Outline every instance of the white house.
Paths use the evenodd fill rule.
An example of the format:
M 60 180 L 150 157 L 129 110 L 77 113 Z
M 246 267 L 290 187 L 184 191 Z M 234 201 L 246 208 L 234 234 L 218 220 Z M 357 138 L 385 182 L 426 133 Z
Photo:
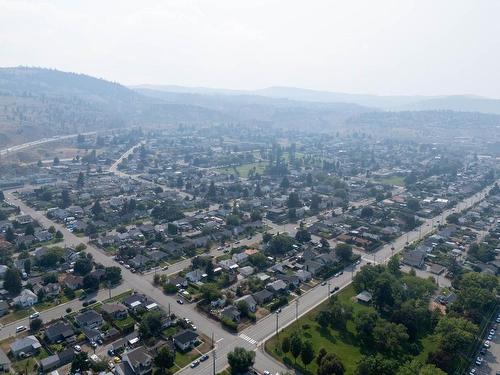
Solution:
M 23 308 L 27 308 L 32 306 L 36 303 L 38 302 L 38 298 L 36 294 L 30 290 L 28 289 L 23 289 L 19 295 L 13 299 L 14 303 L 18 306 Z

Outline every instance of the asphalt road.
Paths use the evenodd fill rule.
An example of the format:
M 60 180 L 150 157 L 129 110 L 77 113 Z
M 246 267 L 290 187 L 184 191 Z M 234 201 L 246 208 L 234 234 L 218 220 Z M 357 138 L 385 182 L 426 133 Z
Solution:
M 56 136 L 50 138 L 46 138 L 14 146 L 9 147 L 5 149 L 0 150 L 0 156 L 4 156 L 12 154 L 22 150 L 28 148 L 43 144 L 77 137 L 80 134 L 70 134 L 72 135 Z M 96 132 L 89 132 L 85 133 L 79 133 L 85 135 L 89 135 L 96 134 Z

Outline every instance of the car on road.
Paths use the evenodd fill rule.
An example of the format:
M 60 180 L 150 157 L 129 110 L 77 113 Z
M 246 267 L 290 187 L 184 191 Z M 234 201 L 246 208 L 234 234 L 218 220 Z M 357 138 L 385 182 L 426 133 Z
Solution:
M 184 303 L 183 300 L 179 299 L 177 301 L 178 304 L 182 305 Z
M 21 325 L 23 326 L 20 326 L 16 327 L 16 333 L 18 333 L 26 330 L 27 328 L 28 327 Z
M 168 269 L 168 265 L 167 265 L 163 267 L 162 268 L 163 272 L 164 271 Z
M 34 319 L 39 317 L 40 315 L 40 313 L 38 312 L 36 312 L 32 314 L 29 316 L 29 319 Z
M 235 244 L 240 244 L 240 241 L 236 241 Z
M 74 345 L 74 347 L 73 347 L 76 352 L 81 352 L 81 346 L 79 345 Z
M 209 355 L 208 354 L 204 354 L 204 355 L 200 357 L 200 361 L 202 362 L 207 360 L 209 357 Z
M 190 366 L 192 368 L 193 368 L 197 367 L 200 363 L 200 361 L 198 360 L 196 360 L 192 362 Z
M 266 370 L 263 372 L 263 375 L 271 375 L 270 371 Z
M 361 262 L 359 259 L 355 262 L 355 265 L 359 265 Z
M 197 327 L 195 325 L 191 325 L 191 329 L 195 331 L 197 330 Z
M 337 286 L 335 286 L 331 292 L 332 294 L 339 290 L 339 287 Z
M 321 283 L 321 286 L 325 286 L 326 285 L 326 281 L 325 281 Z

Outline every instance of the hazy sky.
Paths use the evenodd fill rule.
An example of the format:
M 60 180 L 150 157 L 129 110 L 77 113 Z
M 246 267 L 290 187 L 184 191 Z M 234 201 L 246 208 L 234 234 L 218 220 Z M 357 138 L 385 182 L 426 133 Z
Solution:
M 138 1 L 84 0 L 0 0 L 0 66 L 40 66 L 85 73 L 127 84 L 147 83 L 249 89 L 280 85 L 355 93 L 398 94 L 475 94 L 500 98 L 500 0 L 368 0 L 364 1 L 342 0 L 281 0 L 178 0 Z

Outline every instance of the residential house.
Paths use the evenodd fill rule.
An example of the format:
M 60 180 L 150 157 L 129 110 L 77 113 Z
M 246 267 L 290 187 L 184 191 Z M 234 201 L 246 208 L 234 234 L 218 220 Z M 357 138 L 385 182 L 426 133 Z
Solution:
M 234 301 L 234 302 L 237 307 L 239 302 L 244 302 L 248 305 L 249 309 L 251 312 L 255 312 L 257 308 L 257 303 L 253 296 L 251 295 L 246 295 L 244 296 L 239 298 Z
M 32 355 L 38 353 L 42 346 L 39 341 L 35 336 L 31 335 L 17 340 L 10 344 L 10 352 L 13 357 L 18 357 L 22 355 Z
M 126 306 L 120 303 L 107 303 L 102 305 L 101 310 L 104 314 L 110 318 L 110 319 L 119 320 L 125 319 L 128 315 L 128 312 Z
M 367 291 L 361 291 L 356 297 L 357 301 L 360 303 L 364 304 L 368 304 L 371 302 L 372 298 L 372 294 Z
M 152 373 L 153 363 L 153 358 L 147 351 L 144 347 L 140 346 L 136 348 L 126 352 L 122 356 L 122 363 L 115 367 L 115 373 L 118 375 L 127 375 L 131 374 L 140 375 L 147 375 Z
M 266 289 L 273 293 L 274 294 L 284 293 L 288 288 L 288 285 L 282 280 L 276 280 L 276 281 L 269 283 L 266 285 Z
M 36 303 L 38 302 L 38 298 L 36 294 L 30 290 L 28 289 L 23 289 L 19 295 L 13 299 L 14 304 L 22 308 L 27 308 L 32 306 Z
M 102 315 L 98 313 L 94 310 L 89 310 L 79 314 L 75 316 L 75 321 L 80 327 L 95 328 L 100 326 L 103 324 L 103 320 Z
M 47 327 L 45 333 L 46 338 L 50 343 L 54 343 L 66 341 L 66 342 L 71 343 L 75 341 L 75 336 L 74 338 L 75 333 L 73 329 L 72 325 L 64 321 L 59 321 Z
M 87 327 L 83 327 L 82 330 L 82 332 L 85 336 L 89 342 L 96 342 L 97 340 L 102 338 L 102 335 L 100 331 L 94 328 Z
M 404 253 L 402 261 L 405 264 L 409 266 L 419 268 L 423 268 L 423 267 L 425 263 L 426 251 L 422 249 L 416 248 L 418 249 L 411 250 Z
M 312 276 L 311 272 L 304 270 L 300 270 L 295 273 L 301 282 L 307 282 L 311 280 Z
M 0 303 L 0 316 L 3 316 L 9 313 L 9 305 L 5 300 L 1 300 Z
M 241 314 L 237 307 L 233 305 L 229 305 L 222 310 L 221 313 L 222 316 L 231 320 L 236 323 L 240 323 Z
M 149 258 L 141 254 L 139 254 L 129 261 L 129 264 L 135 268 L 140 268 L 146 265 L 150 260 Z
M 64 281 L 64 285 L 70 289 L 75 290 L 79 289 L 83 287 L 83 277 L 70 274 L 69 274 L 65 277 Z
M 273 299 L 274 295 L 273 293 L 266 289 L 264 289 L 262 290 L 257 292 L 253 294 L 252 295 L 257 303 L 260 305 L 261 305 L 265 304 L 269 302 Z
M 195 346 L 198 340 L 198 334 L 195 332 L 191 330 L 185 330 L 180 332 L 173 336 L 173 341 L 176 346 L 182 351 L 185 351 Z
M 3 350 L 0 347 L 0 371 L 5 372 L 10 372 L 10 366 L 11 362 Z
M 186 277 L 190 282 L 195 283 L 201 281 L 203 277 L 206 277 L 206 274 L 202 271 L 200 269 L 196 269 L 186 274 Z

